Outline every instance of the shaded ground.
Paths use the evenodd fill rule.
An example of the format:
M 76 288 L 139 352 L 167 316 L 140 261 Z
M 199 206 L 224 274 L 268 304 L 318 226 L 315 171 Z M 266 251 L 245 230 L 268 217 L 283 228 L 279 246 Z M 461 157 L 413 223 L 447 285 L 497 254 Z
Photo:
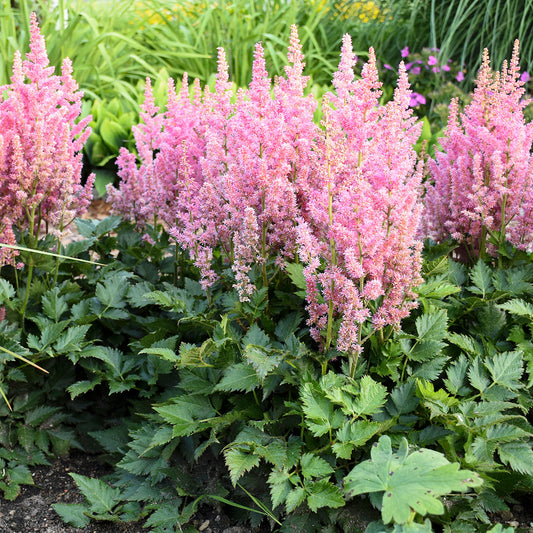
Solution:
M 98 478 L 110 473 L 109 468 L 94 457 L 81 454 L 72 455 L 54 460 L 50 466 L 38 466 L 33 469 L 34 486 L 24 485 L 18 498 L 13 502 L 7 501 L 0 497 L 0 533 L 137 533 L 146 532 L 150 530 L 142 527 L 142 523 L 128 523 L 92 522 L 84 530 L 65 525 L 52 507 L 52 503 L 82 503 L 84 500 L 69 473 L 77 473 L 85 476 Z M 206 506 L 201 508 L 191 522 L 201 533 L 255 533 L 249 528 L 232 525 L 228 516 L 210 507 Z

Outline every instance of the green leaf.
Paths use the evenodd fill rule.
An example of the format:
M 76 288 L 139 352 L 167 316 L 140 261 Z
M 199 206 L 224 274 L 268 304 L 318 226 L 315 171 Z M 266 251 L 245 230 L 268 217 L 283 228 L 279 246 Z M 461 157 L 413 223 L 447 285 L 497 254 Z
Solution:
M 532 304 L 521 299 L 514 299 L 509 301 L 502 304 L 498 305 L 498 308 L 502 309 L 514 314 L 521 316 L 525 316 L 531 318 L 533 317 L 533 304 Z
M 26 484 L 29 485 L 33 485 L 34 483 L 33 478 L 29 469 L 25 464 L 18 464 L 14 466 L 7 469 L 7 475 L 9 479 L 10 483 L 18 485 Z
M 307 453 L 302 455 L 300 459 L 300 463 L 302 474 L 304 478 L 321 477 L 327 476 L 334 471 L 330 464 L 328 463 L 322 458 L 311 453 Z
M 270 492 L 273 508 L 275 508 L 286 501 L 288 495 L 291 490 L 292 486 L 289 480 L 290 477 L 288 471 L 273 469 L 268 478 L 268 483 L 270 487 Z
M 9 281 L 5 280 L 4 278 L 0 278 L 0 304 L 2 304 L 8 300 L 12 299 L 16 295 L 15 290 Z
M 95 175 L 94 186 L 97 192 L 99 197 L 103 197 L 106 193 L 106 189 L 108 184 L 113 184 L 117 178 L 115 173 L 105 169 L 100 168 L 96 168 L 92 171 Z
M 286 503 L 286 512 L 291 513 L 294 509 L 300 505 L 305 501 L 306 495 L 305 488 L 298 486 L 291 490 L 287 496 Z
M 371 448 L 371 459 L 356 465 L 345 479 L 344 489 L 349 498 L 358 494 L 378 492 L 382 494 L 382 518 L 385 523 L 395 522 L 402 525 L 410 521 L 412 510 L 423 516 L 427 514 L 443 514 L 444 507 L 439 497 L 454 491 L 464 491 L 471 487 L 479 486 L 483 481 L 474 473 L 466 470 L 459 470 L 459 464 L 448 462 L 443 454 L 427 449 L 419 449 L 408 455 L 407 439 L 402 438 L 400 448 L 396 454 L 392 453 L 391 442 L 389 436 L 382 436 Z
M 360 381 L 360 394 L 354 398 L 354 409 L 357 416 L 368 415 L 372 415 L 381 410 L 387 399 L 387 390 L 385 386 L 375 381 L 369 376 L 365 375 Z
M 314 512 L 323 507 L 336 508 L 344 506 L 345 504 L 344 498 L 339 488 L 326 480 L 320 480 L 307 485 L 310 492 L 307 498 L 307 502 L 310 509 Z
M 224 453 L 226 464 L 230 472 L 230 478 L 234 487 L 238 480 L 243 474 L 259 464 L 260 458 L 258 455 L 246 452 L 237 447 L 225 449 Z
M 347 420 L 337 432 L 336 436 L 338 440 L 331 446 L 337 457 L 344 459 L 350 459 L 355 448 L 363 446 L 369 440 L 381 429 L 380 423 L 363 420 L 359 420 L 354 422 Z
M 68 474 L 73 478 L 80 491 L 85 497 L 89 503 L 91 512 L 98 514 L 102 514 L 108 512 L 112 512 L 113 508 L 120 502 L 121 494 L 120 490 L 112 487 L 100 480 L 73 473 Z
M 416 326 L 418 337 L 415 342 L 410 351 L 406 354 L 408 358 L 414 361 L 424 361 L 439 354 L 442 349 L 445 345 L 443 341 L 447 332 L 447 314 L 445 309 L 439 309 L 436 313 L 428 314 L 423 314 L 416 319 Z
M 481 295 L 483 299 L 491 292 L 493 291 L 493 286 L 491 278 L 491 271 L 487 265 L 480 259 L 472 269 L 470 275 L 470 279 L 474 286 L 470 286 L 469 289 L 473 293 Z
M 306 418 L 306 422 L 311 432 L 318 437 L 328 432 L 341 426 L 344 420 L 344 415 L 338 410 L 333 411 L 333 404 L 327 399 L 322 391 L 315 385 L 307 381 L 300 389 L 300 394 L 302 402 L 302 407 Z
M 523 373 L 523 365 L 521 352 L 515 351 L 496 354 L 495 356 L 485 359 L 484 364 L 489 371 L 494 382 L 512 390 L 518 390 L 521 386 L 520 379 Z
M 245 363 L 238 363 L 226 369 L 222 378 L 213 390 L 229 392 L 240 391 L 249 392 L 256 388 L 260 385 L 260 380 L 255 370 L 252 365 Z
M 306 295 L 307 285 L 305 277 L 303 273 L 304 266 L 300 263 L 286 263 L 285 266 L 287 272 L 293 284 L 300 290 L 294 292 L 295 295 L 305 299 Z
M 279 366 L 283 359 L 282 355 L 269 353 L 266 349 L 260 346 L 249 344 L 245 347 L 243 355 L 252 365 L 260 379 L 262 380 L 273 370 Z
M 60 290 L 58 287 L 54 287 L 54 288 L 48 291 L 42 298 L 43 310 L 47 316 L 56 322 L 60 320 L 61 315 L 68 310 L 68 305 L 65 297 L 59 294 Z
M 530 444 L 526 442 L 509 442 L 498 446 L 498 451 L 501 461 L 507 464 L 515 471 L 525 474 L 533 475 L 533 451 Z
M 85 528 L 90 523 L 90 519 L 87 515 L 88 509 L 86 505 L 80 504 L 72 504 L 54 503 L 52 506 L 54 510 L 58 513 L 64 522 L 76 528 Z
M 73 399 L 82 394 L 84 394 L 92 390 L 101 383 L 102 379 L 101 377 L 97 377 L 91 381 L 89 380 L 85 380 L 77 382 L 67 387 L 67 391 L 70 393 L 71 399 Z

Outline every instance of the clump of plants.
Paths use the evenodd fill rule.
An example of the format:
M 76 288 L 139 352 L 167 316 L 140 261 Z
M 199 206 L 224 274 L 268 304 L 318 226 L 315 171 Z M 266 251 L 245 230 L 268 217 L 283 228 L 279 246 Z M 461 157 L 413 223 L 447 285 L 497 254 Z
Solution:
M 473 209 L 498 239 L 481 241 L 471 227 L 430 235 L 440 242 L 420 241 L 422 212 L 436 233 L 438 212 L 429 213 L 435 193 L 444 194 L 449 175 L 466 183 L 482 168 L 491 209 L 509 212 L 515 188 L 530 179 L 528 126 L 522 124 L 517 52 L 501 76 L 494 75 L 486 63 L 461 128 L 453 113 L 440 151 L 426 167 L 414 148 L 422 127 L 414 118 L 406 68 L 402 65 L 393 99 L 383 105 L 374 51 L 356 79 L 351 39 L 345 36 L 332 91 L 319 102 L 305 91 L 304 60 L 296 27 L 292 28 L 285 76 L 270 80 L 261 45 L 256 45 L 250 86 L 234 91 L 223 49 L 219 49 L 217 81 L 211 90 L 184 78 L 179 93 L 169 79 L 166 110 L 158 108 L 147 80 L 141 123 L 133 129 L 136 151 L 122 148 L 117 164 L 122 182 L 107 191 L 116 214 L 102 221 L 76 219 L 80 239 L 65 246 L 36 230 L 35 223 L 47 214 L 44 192 L 30 202 L 14 177 L 23 158 L 6 157 L 0 168 L 0 179 L 26 217 L 10 217 L 0 281 L 0 389 L 4 400 L 0 436 L 0 490 L 13 500 L 24 483 L 32 483 L 29 467 L 75 447 L 103 455 L 115 470 L 107 480 L 95 480 L 72 474 L 87 502 L 74 505 L 56 504 L 54 508 L 73 527 L 85 527 L 91 520 L 138 521 L 154 532 L 195 531 L 191 519 L 201 506 L 216 502 L 238 510 L 234 520 L 282 531 L 351 531 L 365 527 L 367 532 L 503 531 L 497 515 L 531 491 L 533 428 L 530 424 L 533 268 L 527 245 L 493 229 L 483 211 Z M 45 46 L 33 21 L 33 44 L 40 53 L 29 56 L 25 68 L 42 76 L 27 83 L 15 76 L 31 104 L 51 83 L 43 82 L 46 64 Z M 56 112 L 68 116 L 63 132 L 76 162 L 87 133 L 66 97 L 56 101 Z M 505 129 L 479 123 L 497 117 L 500 104 L 507 109 L 506 121 L 517 125 L 521 142 L 501 155 L 506 138 L 493 135 Z M 67 201 L 73 189 L 84 199 L 76 164 L 61 166 L 60 200 Z M 507 226 L 523 236 L 528 220 L 519 209 Z M 57 159 L 51 148 L 30 175 L 45 173 Z M 29 128 L 18 135 L 29 151 L 41 138 Z M 495 146 L 490 154 L 482 143 L 488 130 Z M 460 144 L 476 164 L 461 164 Z M 74 83 L 66 73 L 62 79 L 74 94 Z M 320 106 L 322 122 L 313 121 Z M 457 200 L 450 192 L 448 208 Z

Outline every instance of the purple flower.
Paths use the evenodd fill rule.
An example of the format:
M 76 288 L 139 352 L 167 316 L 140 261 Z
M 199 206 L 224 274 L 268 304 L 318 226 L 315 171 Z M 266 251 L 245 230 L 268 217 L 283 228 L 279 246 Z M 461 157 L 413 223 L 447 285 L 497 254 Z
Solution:
M 430 66 L 436 65 L 437 63 L 437 58 L 435 56 L 431 55 L 430 55 L 428 59 L 428 63 L 426 63 Z
M 412 62 L 408 62 L 405 66 L 405 67 L 408 72 L 411 68 L 413 64 Z
M 530 76 L 528 72 L 526 71 L 524 71 L 520 77 L 520 80 L 525 83 L 526 83 L 530 80 Z
M 388 64 L 384 64 L 384 68 L 388 70 L 393 70 L 393 68 Z
M 411 74 L 417 75 L 420 74 L 421 70 L 421 67 L 419 66 L 415 66 L 410 70 Z
M 442 65 L 442 70 L 446 71 L 446 72 L 450 71 L 450 66 L 448 65 L 444 65 L 443 67 Z
M 417 106 L 426 104 L 426 98 L 421 94 L 416 92 L 412 92 L 410 96 L 410 101 L 409 106 L 412 107 L 417 107 Z
M 440 67 L 436 66 L 435 66 L 431 69 L 433 73 L 439 73 L 440 71 Z
M 465 79 L 464 73 L 461 71 L 459 71 L 455 78 L 459 83 Z
M 406 47 L 401 50 L 401 57 L 404 58 L 408 56 L 409 54 L 409 49 L 407 45 Z

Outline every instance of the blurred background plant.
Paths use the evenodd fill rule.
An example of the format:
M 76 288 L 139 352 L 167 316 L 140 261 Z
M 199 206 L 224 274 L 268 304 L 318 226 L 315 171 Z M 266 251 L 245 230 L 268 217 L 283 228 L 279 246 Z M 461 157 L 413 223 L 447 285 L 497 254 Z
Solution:
M 533 3 L 519 0 L 393 0 L 219 0 L 215 1 L 197 0 L 114 0 L 0 0 L 0 85 L 8 83 L 14 49 L 27 50 L 29 13 L 36 10 L 52 63 L 58 70 L 63 56 L 71 57 L 75 77 L 85 93 L 84 114 L 93 114 L 93 134 L 85 149 L 85 174 L 95 170 L 97 190 L 101 194 L 106 184 L 116 178 L 115 158 L 121 145 L 129 147 L 131 126 L 138 122 L 142 86 L 147 76 L 156 81 L 170 77 L 179 81 L 186 70 L 190 79 L 198 77 L 202 84 L 214 82 L 217 46 L 225 47 L 231 78 L 238 87 L 246 86 L 250 79 L 254 43 L 261 41 L 265 50 L 266 66 L 273 75 L 282 75 L 290 24 L 297 24 L 306 63 L 305 74 L 310 76 L 309 90 L 318 98 L 330 89 L 329 81 L 338 64 L 342 35 L 349 33 L 362 63 L 367 59 L 370 45 L 374 48 L 383 72 L 385 100 L 391 97 L 396 75 L 387 75 L 386 64 L 395 72 L 401 59 L 411 64 L 410 79 L 415 93 L 413 103 L 418 116 L 427 118 L 423 133 L 427 141 L 445 125 L 448 103 L 453 96 L 464 98 L 477 71 L 483 47 L 487 47 L 496 69 L 509 54 L 512 40 L 521 39 L 521 66 L 528 72 L 533 61 L 533 45 L 526 37 L 533 28 Z M 165 105 L 166 91 L 162 90 L 155 100 L 158 105 Z M 402 55 L 407 48 L 411 53 Z

